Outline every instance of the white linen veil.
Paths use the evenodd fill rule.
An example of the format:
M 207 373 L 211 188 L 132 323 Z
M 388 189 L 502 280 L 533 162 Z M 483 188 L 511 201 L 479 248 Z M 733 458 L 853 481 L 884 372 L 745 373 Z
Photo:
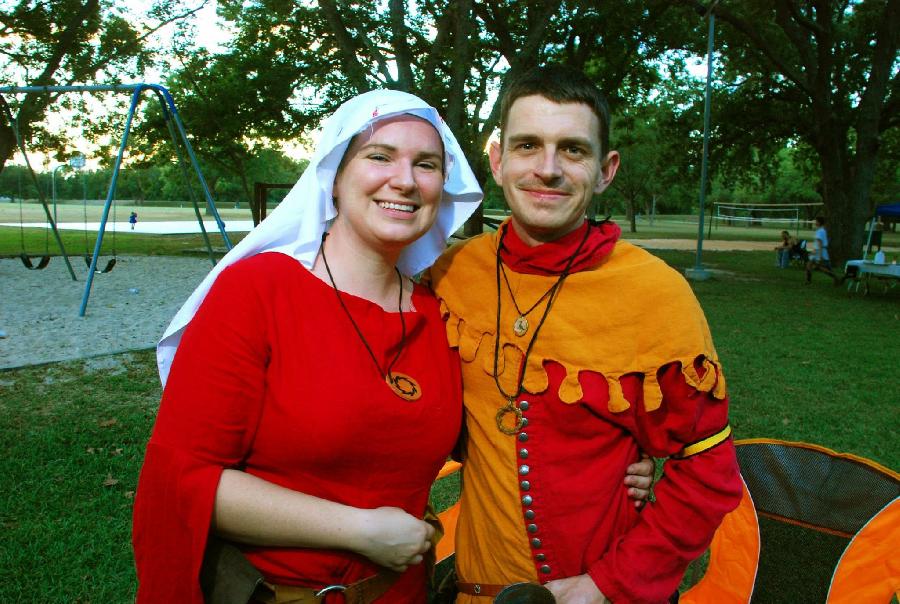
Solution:
M 325 124 L 319 144 L 304 173 L 277 208 L 219 261 L 175 315 L 157 346 L 157 363 L 161 382 L 165 383 L 184 329 L 192 319 L 218 275 L 227 267 L 240 259 L 264 252 L 276 251 L 291 256 L 311 270 L 319 249 L 322 235 L 337 214 L 332 197 L 332 187 L 337 170 L 351 138 L 379 120 L 400 114 L 411 114 L 426 120 L 434 126 L 442 138 L 445 152 L 445 180 L 442 197 L 435 222 L 431 229 L 401 252 L 397 266 L 402 273 L 412 276 L 430 266 L 445 248 L 447 240 L 476 209 L 482 198 L 481 189 L 457 141 L 436 110 L 414 95 L 393 90 L 380 90 L 365 93 L 351 99 L 339 107 Z

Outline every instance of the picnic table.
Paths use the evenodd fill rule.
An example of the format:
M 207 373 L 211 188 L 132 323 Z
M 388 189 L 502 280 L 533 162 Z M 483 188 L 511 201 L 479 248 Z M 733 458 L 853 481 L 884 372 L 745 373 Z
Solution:
M 845 265 L 845 274 L 854 276 L 849 279 L 847 288 L 849 292 L 853 287 L 857 292 L 862 284 L 864 293 L 868 295 L 870 288 L 870 280 L 874 279 L 883 285 L 884 291 L 897 285 L 900 280 L 900 265 L 893 263 L 876 263 L 870 260 L 848 260 Z

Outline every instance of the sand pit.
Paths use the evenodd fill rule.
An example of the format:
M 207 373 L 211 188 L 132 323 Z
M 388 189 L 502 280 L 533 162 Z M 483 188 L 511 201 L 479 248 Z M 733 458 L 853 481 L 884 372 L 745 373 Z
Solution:
M 78 316 L 88 270 L 79 257 L 73 257 L 72 262 L 78 281 L 72 281 L 64 264 L 59 258 L 54 258 L 45 270 L 28 271 L 18 259 L 0 259 L 0 345 L 0 368 L 8 368 L 153 347 L 175 312 L 212 266 L 206 258 L 198 258 L 119 256 L 117 266 L 109 273 L 95 275 L 85 317 Z

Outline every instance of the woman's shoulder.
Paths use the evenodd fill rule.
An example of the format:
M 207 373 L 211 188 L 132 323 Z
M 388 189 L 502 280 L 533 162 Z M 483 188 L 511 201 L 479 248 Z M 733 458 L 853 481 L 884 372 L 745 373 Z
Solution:
M 291 280 L 310 274 L 308 270 L 297 260 L 290 256 L 277 252 L 262 252 L 236 261 L 224 269 L 216 280 L 216 284 L 220 287 L 246 289 L 270 289 Z
M 281 275 L 285 272 L 308 272 L 306 268 L 296 259 L 288 255 L 278 252 L 261 252 L 236 261 L 223 270 L 222 274 L 229 273 L 248 277 L 252 276 L 262 280 L 271 275 Z

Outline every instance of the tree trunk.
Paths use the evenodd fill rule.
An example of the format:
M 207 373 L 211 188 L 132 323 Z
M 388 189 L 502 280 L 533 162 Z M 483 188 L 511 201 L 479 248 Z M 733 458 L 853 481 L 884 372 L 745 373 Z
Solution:
M 0 172 L 2 172 L 6 161 L 12 158 L 15 152 L 16 146 L 14 135 L 12 129 L 5 123 L 0 126 Z
M 631 234 L 637 232 L 636 226 L 636 222 L 635 207 L 636 205 L 634 197 L 628 196 L 626 199 L 626 220 L 628 221 Z
M 483 220 L 484 210 L 482 202 L 465 223 L 464 228 L 464 236 L 468 238 L 483 233 Z M 471 164 L 474 173 L 483 190 L 489 177 L 492 177 L 485 161 L 476 161 Z

